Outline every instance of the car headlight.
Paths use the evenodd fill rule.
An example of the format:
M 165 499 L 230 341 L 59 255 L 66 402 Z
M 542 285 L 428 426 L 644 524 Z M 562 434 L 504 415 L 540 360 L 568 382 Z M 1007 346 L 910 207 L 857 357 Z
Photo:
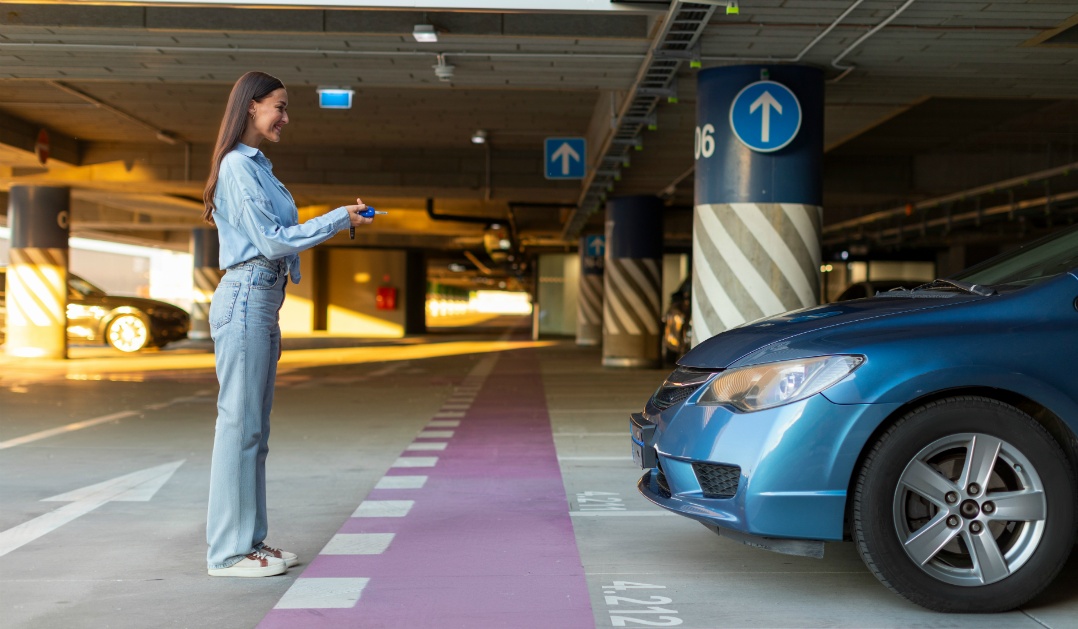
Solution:
M 697 403 L 701 405 L 713 405 L 728 404 L 747 412 L 762 410 L 802 400 L 822 391 L 835 384 L 859 367 L 866 359 L 862 356 L 835 355 L 815 357 L 758 365 L 725 371 L 711 381 Z

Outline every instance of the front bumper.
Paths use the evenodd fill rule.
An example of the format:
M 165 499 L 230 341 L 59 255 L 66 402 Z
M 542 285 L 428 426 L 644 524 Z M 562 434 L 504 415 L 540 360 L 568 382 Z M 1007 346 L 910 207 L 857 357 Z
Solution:
M 719 406 L 696 406 L 691 399 L 654 415 L 634 414 L 631 419 L 634 445 L 647 472 L 638 485 L 640 493 L 657 505 L 708 525 L 750 536 L 791 539 L 842 540 L 847 491 L 858 457 L 872 432 L 895 407 L 888 405 L 837 405 L 818 394 L 800 402 L 748 414 Z M 717 494 L 711 472 L 738 470 L 727 494 Z

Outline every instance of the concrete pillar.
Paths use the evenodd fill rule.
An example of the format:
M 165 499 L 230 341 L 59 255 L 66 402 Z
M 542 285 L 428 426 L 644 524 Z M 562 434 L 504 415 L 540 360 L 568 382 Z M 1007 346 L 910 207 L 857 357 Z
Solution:
M 191 311 L 189 338 L 199 340 L 210 338 L 210 328 L 208 320 L 209 306 L 215 290 L 223 274 L 219 267 L 219 242 L 217 230 L 209 228 L 192 229 L 190 245 L 193 270 L 193 291 Z
M 604 272 L 603 365 L 611 367 L 657 367 L 661 365 L 660 346 L 660 303 L 663 226 L 661 200 L 653 196 L 633 196 L 613 199 L 608 202 L 606 212 L 606 240 Z
M 580 238 L 580 270 L 578 296 L 578 319 L 576 343 L 581 346 L 597 346 L 602 342 L 604 261 L 605 253 L 605 237 L 600 235 L 588 235 Z
M 11 230 L 10 262 L 7 273 L 6 312 L 6 353 L 10 356 L 37 358 L 63 359 L 67 357 L 67 321 L 66 317 L 69 250 L 70 189 L 66 187 L 28 186 L 12 186 L 9 195 L 8 217 Z
M 819 295 L 820 235 L 822 216 L 823 74 L 816 68 L 777 65 L 718 67 L 699 72 L 695 157 L 696 169 L 693 250 L 692 318 L 694 345 L 724 330 L 758 318 L 816 304 Z

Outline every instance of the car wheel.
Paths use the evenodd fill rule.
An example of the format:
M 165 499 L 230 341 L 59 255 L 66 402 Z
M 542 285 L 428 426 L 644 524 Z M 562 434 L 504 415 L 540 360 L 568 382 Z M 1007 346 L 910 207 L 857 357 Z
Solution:
M 120 351 L 127 352 L 136 352 L 143 349 L 149 344 L 150 338 L 149 326 L 143 317 L 135 313 L 126 313 L 118 316 L 109 323 L 106 332 L 106 337 L 109 344 Z
M 857 477 L 852 508 L 853 535 L 862 559 L 877 578 L 896 593 L 926 608 L 948 612 L 998 612 L 1016 608 L 1041 592 L 1064 566 L 1074 542 L 1076 522 L 1076 480 L 1064 452 L 1041 425 L 1017 408 L 987 398 L 955 397 L 933 402 L 912 411 L 887 430 L 870 451 Z

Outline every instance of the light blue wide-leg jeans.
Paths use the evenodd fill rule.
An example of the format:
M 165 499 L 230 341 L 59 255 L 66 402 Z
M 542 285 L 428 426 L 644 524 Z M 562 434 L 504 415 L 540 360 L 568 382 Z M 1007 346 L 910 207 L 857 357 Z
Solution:
M 215 346 L 216 368 L 220 387 L 215 437 L 212 457 L 207 521 L 208 565 L 210 569 L 229 567 L 257 548 L 264 540 L 267 532 L 265 463 L 267 455 L 271 411 L 280 339 L 279 312 L 283 303 L 287 269 L 285 263 L 258 257 L 229 268 L 218 285 L 211 302 L 209 321 Z

